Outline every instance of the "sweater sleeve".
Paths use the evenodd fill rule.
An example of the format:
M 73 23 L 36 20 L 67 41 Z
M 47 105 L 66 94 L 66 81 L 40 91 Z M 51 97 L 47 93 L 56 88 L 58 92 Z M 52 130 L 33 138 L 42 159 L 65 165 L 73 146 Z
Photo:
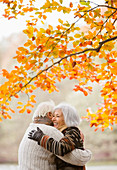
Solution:
M 43 135 L 40 141 L 40 142 L 37 143 L 49 151 L 55 154 L 56 155 L 63 156 L 69 152 L 75 149 L 76 148 L 83 149 L 83 140 L 81 139 L 80 132 L 79 130 L 68 128 L 65 133 L 64 135 L 65 135 L 59 142 L 55 140 L 47 135 Z

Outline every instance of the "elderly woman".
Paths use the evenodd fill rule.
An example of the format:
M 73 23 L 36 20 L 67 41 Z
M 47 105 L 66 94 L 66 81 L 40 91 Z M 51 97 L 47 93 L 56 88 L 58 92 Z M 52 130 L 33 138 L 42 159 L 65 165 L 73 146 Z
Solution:
M 75 149 L 76 148 L 84 150 L 83 141 L 83 136 L 81 132 L 77 126 L 79 125 L 80 121 L 80 119 L 75 108 L 67 104 L 63 103 L 62 103 L 60 104 L 54 108 L 54 112 L 52 120 L 53 120 L 54 126 L 55 127 L 61 131 L 64 135 L 64 136 L 59 142 L 50 137 L 42 132 L 43 131 L 39 129 L 39 127 L 37 131 L 34 130 L 29 133 L 29 138 L 34 140 L 39 142 L 37 143 L 54 154 L 62 156 Z M 57 167 L 58 170 L 85 170 L 85 166 L 77 166 L 69 164 L 61 160 L 56 157 L 56 161 Z

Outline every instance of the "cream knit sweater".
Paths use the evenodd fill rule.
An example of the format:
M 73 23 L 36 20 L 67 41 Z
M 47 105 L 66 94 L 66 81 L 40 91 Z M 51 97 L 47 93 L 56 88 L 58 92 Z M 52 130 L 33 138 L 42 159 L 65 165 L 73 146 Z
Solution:
M 47 134 L 57 140 L 60 140 L 63 135 L 63 134 L 53 127 L 42 124 L 37 124 L 31 123 L 27 130 L 26 131 L 22 140 L 19 147 L 18 154 L 18 158 L 19 170 L 56 170 L 55 160 L 54 162 L 55 157 L 54 154 L 51 153 L 40 146 L 35 141 L 28 139 L 28 133 L 32 130 L 37 130 L 37 126 L 38 127 L 46 134 Z

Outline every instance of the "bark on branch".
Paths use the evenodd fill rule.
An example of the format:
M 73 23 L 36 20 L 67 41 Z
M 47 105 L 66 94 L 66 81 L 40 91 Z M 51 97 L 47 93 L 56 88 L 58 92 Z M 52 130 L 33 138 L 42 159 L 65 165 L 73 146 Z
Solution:
M 58 63 L 62 63 L 60 62 L 65 59 L 75 55 L 79 55 L 89 51 L 96 51 L 98 53 L 103 45 L 104 44 L 110 41 L 113 41 L 117 39 L 117 36 L 116 36 L 112 38 L 109 38 L 109 39 L 99 42 L 99 46 L 96 48 L 88 48 L 82 51 L 72 54 L 68 55 L 53 63 L 53 64 L 46 68 L 42 70 L 36 75 L 29 80 L 28 83 L 25 84 L 16 94 L 18 93 L 29 84 L 37 77 L 44 72 L 47 71 L 55 65 L 60 64 Z

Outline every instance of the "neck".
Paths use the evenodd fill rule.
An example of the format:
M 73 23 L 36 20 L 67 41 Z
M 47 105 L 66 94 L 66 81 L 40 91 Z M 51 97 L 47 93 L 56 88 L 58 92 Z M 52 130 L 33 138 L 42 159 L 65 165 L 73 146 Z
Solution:
M 53 124 L 52 120 L 47 117 L 35 117 L 33 123 L 43 124 L 53 126 Z
M 63 130 L 67 128 L 67 127 L 68 126 L 64 125 L 59 128 L 57 129 L 62 132 Z

